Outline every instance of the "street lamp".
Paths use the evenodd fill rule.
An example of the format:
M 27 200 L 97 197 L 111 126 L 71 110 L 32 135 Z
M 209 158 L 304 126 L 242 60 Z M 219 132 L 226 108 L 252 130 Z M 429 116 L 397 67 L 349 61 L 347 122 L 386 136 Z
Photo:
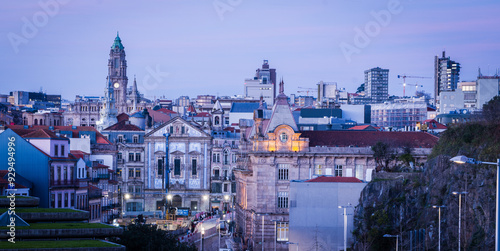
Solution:
M 461 243 L 461 195 L 464 194 L 464 195 L 469 193 L 467 192 L 464 191 L 460 192 L 452 192 L 452 194 L 457 195 L 459 195 L 459 221 L 458 238 L 458 250 L 460 251 Z
M 458 156 L 451 158 L 450 161 L 460 164 L 466 163 L 475 164 L 479 164 L 496 165 L 497 167 L 497 178 L 496 182 L 497 186 L 496 193 L 496 220 L 495 241 L 495 251 L 500 251 L 500 227 L 499 229 L 500 221 L 500 210 L 499 212 L 500 204 L 499 197 L 500 193 L 500 189 L 499 185 L 500 181 L 500 159 L 497 159 L 497 162 L 488 162 L 478 161 L 472 158 L 469 158 L 465 156 Z
M 274 250 L 276 251 L 277 241 L 277 222 L 281 221 L 279 220 L 272 220 L 270 221 L 274 222 L 274 234 L 275 232 L 274 239 Z
M 203 240 L 205 232 L 205 230 L 203 226 L 202 225 L 201 232 L 201 251 L 203 251 Z
M 286 242 L 286 244 L 295 244 L 297 247 L 296 251 L 297 250 L 298 251 L 299 249 L 299 243 L 297 242 L 298 243 L 292 242 Z
M 436 208 L 438 208 L 438 218 L 439 216 L 438 220 L 439 218 L 438 229 L 438 251 L 442 250 L 441 249 L 441 243 L 440 239 L 441 233 L 441 208 L 447 207 L 443 205 L 440 206 L 434 205 L 431 207 Z
M 261 243 L 262 247 L 262 251 L 264 251 L 264 216 L 268 216 L 270 214 L 260 214 L 260 215 L 262 218 L 262 223 L 261 232 L 262 238 Z
M 344 250 L 346 251 L 347 249 L 347 214 L 347 208 L 351 207 L 352 209 L 352 206 L 349 202 L 347 206 L 338 206 L 339 209 L 343 208 L 344 214 L 343 212 L 344 218 Z
M 172 200 L 173 196 L 171 194 L 167 194 L 166 199 L 167 197 L 167 205 L 169 208 L 168 213 L 169 211 L 169 217 L 170 219 L 171 210 L 170 212 L 170 207 L 172 207 Z M 166 214 L 165 212 L 165 219 L 167 219 Z
M 384 237 L 388 237 L 386 238 L 395 237 L 396 239 L 396 251 L 398 251 L 398 243 L 399 235 L 394 235 L 386 234 L 382 236 Z

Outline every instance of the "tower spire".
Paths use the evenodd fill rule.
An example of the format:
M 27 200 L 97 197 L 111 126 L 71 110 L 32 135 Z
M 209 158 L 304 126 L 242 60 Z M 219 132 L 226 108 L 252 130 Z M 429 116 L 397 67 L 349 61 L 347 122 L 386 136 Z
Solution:
M 284 84 L 283 79 L 282 77 L 279 85 L 279 94 L 284 94 Z

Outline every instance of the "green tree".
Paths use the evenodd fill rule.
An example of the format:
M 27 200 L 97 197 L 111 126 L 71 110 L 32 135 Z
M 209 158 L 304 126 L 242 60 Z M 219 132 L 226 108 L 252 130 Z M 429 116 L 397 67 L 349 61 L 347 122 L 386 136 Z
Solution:
M 497 95 L 492 99 L 490 101 L 483 105 L 482 114 L 483 119 L 487 122 L 494 124 L 500 124 L 500 96 Z
M 377 169 L 381 168 L 385 170 L 389 171 L 389 167 L 391 162 L 395 160 L 397 156 L 395 152 L 390 146 L 389 144 L 380 141 L 371 147 L 371 148 L 374 153 L 373 156 L 375 158 L 377 165 Z
M 357 89 L 356 93 L 360 93 L 365 91 L 365 83 L 364 83 L 360 85 Z
M 407 166 L 410 166 L 410 163 L 415 161 L 412 155 L 412 150 L 410 146 L 405 146 L 404 148 L 403 146 L 403 151 L 401 155 L 397 158 L 401 161 Z
M 127 250 L 135 250 L 154 251 L 158 250 L 167 251 L 172 250 L 192 251 L 196 251 L 197 249 L 193 244 L 189 245 L 188 244 L 179 242 L 176 236 L 169 234 L 165 231 L 158 229 L 155 225 L 143 224 L 129 224 L 126 228 L 122 235 L 118 238 L 110 241 L 121 244 L 126 246 Z

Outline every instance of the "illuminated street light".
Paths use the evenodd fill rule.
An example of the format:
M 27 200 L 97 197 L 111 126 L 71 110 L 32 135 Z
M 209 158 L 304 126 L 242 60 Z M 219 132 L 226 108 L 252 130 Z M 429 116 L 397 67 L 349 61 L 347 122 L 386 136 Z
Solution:
M 383 237 L 389 238 L 392 237 L 396 238 L 396 251 L 398 251 L 398 243 L 399 235 L 395 235 L 385 234 Z
M 500 239 L 499 241 L 500 235 L 500 210 L 499 212 L 500 206 L 499 196 L 500 194 L 500 159 L 497 159 L 497 162 L 487 162 L 479 161 L 462 155 L 460 156 L 456 156 L 450 159 L 450 161 L 460 164 L 468 163 L 473 164 L 480 164 L 495 165 L 497 166 L 496 193 L 496 222 L 495 227 L 496 225 L 495 234 L 495 251 L 500 251 Z
M 441 208 L 442 208 L 446 207 L 443 205 L 439 206 L 435 205 L 431 206 L 434 208 L 438 208 L 438 216 L 439 214 L 438 218 L 439 220 L 438 227 L 439 225 L 438 230 L 438 251 L 441 251 Z

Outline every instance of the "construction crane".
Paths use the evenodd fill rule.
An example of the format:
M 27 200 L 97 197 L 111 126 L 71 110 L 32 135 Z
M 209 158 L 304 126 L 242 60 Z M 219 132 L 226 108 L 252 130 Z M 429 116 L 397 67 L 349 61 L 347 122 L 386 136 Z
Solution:
M 418 88 L 419 87 L 423 87 L 423 85 L 419 85 L 418 83 L 416 84 L 409 84 L 407 85 L 415 86 L 416 90 L 415 94 L 416 92 L 417 94 Z
M 313 88 L 301 87 L 297 87 L 300 89 L 304 89 L 307 91 L 296 91 L 299 92 L 306 92 L 306 95 L 309 96 L 309 92 L 312 91 L 316 91 L 317 89 L 318 88 Z
M 403 98 L 405 95 L 406 79 L 407 78 L 417 78 L 426 79 L 430 79 L 430 77 L 426 77 L 414 76 L 400 75 L 396 76 L 399 78 L 403 78 Z

